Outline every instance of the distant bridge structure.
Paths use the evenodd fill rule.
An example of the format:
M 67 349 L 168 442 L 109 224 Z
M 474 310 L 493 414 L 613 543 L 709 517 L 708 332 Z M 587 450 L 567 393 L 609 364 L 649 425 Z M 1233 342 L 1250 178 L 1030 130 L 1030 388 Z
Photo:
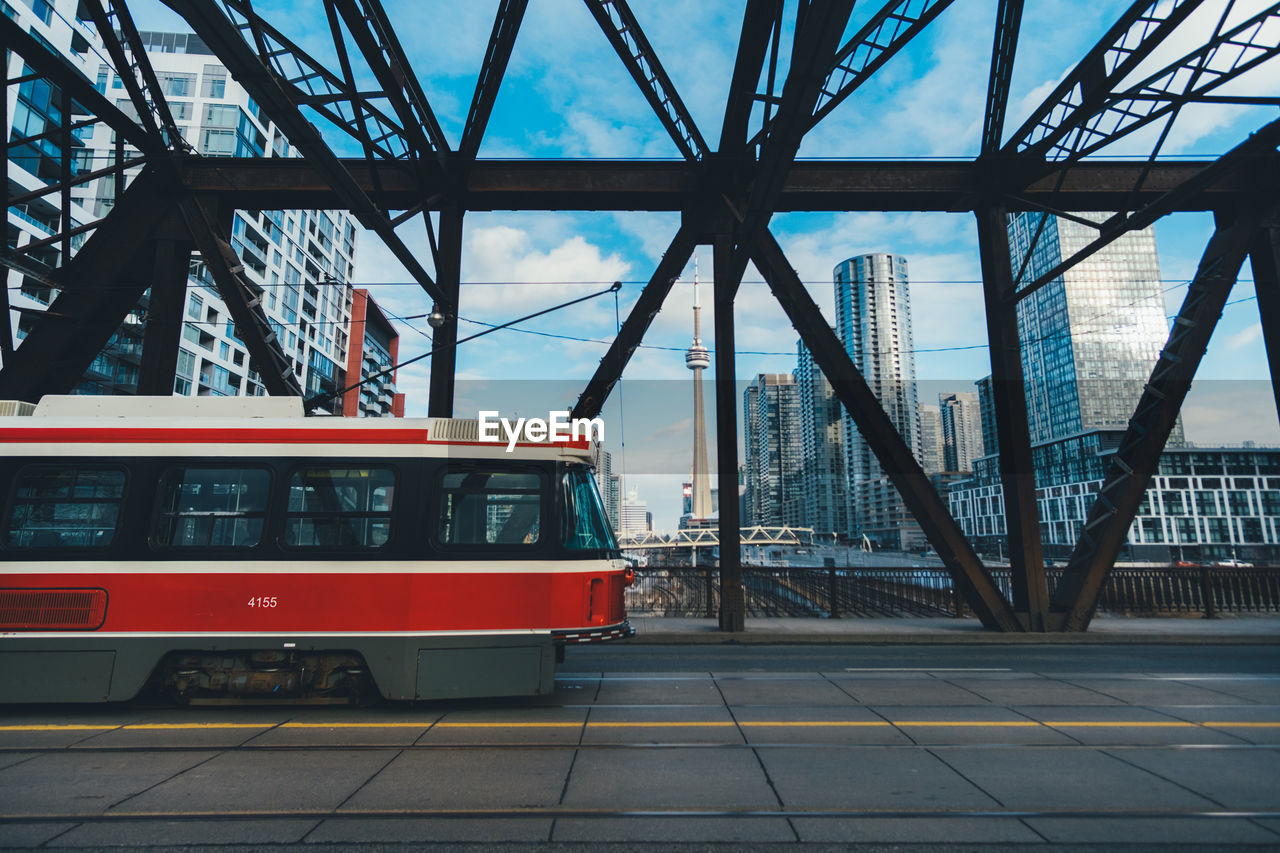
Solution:
M 8 181 L 7 208 L 15 217 L 37 211 L 50 236 L 0 250 L 0 263 L 15 277 L 48 286 L 57 296 L 15 347 L 7 290 L 0 287 L 0 399 L 35 401 L 44 394 L 68 393 L 149 289 L 150 307 L 139 377 L 141 393 L 171 393 L 191 258 L 198 254 L 225 303 L 269 394 L 305 396 L 261 307 L 262 290 L 232 249 L 231 210 L 281 207 L 346 208 L 373 232 L 436 304 L 428 414 L 452 415 L 465 213 L 483 210 L 656 210 L 682 213 L 677 231 L 574 408 L 573 417 L 596 417 L 697 245 L 713 246 L 717 448 L 720 495 L 736 494 L 738 449 L 733 303 L 748 263 L 758 269 L 968 603 L 987 629 L 1010 632 L 1085 631 L 1242 265 L 1250 259 L 1273 386 L 1280 375 L 1280 121 L 1270 121 L 1220 156 L 1172 162 L 1158 158 L 1176 120 L 1191 105 L 1280 106 L 1275 61 L 1280 54 L 1280 3 L 1211 15 L 1217 25 L 1185 27 L 1201 0 L 1135 0 L 1011 134 L 1004 128 L 1015 56 L 1022 31 L 1023 0 L 998 0 L 978 152 L 969 159 L 795 162 L 804 136 L 930 27 L 944 26 L 951 0 L 879 0 L 864 24 L 850 27 L 853 0 L 745 0 L 736 56 L 715 148 L 706 141 L 626 0 L 583 0 L 653 111 L 655 135 L 666 133 L 679 160 L 545 161 L 476 159 L 530 0 L 495 0 L 494 23 L 463 132 L 453 140 L 440 127 L 415 67 L 409 62 L 383 0 L 316 0 L 328 27 L 277 18 L 247 0 L 162 0 L 184 19 L 303 158 L 204 158 L 185 144 L 125 0 L 81 0 L 75 26 L 94 30 L 123 87 L 120 103 L 8 16 L 0 15 L 2 43 L 21 58 L 7 69 L 2 103 L 16 102 L 22 86 L 39 83 L 58 106 L 43 126 L 4 135 L 5 148 L 38 145 L 49 157 L 38 188 Z M 1009 595 L 997 584 L 809 294 L 769 227 L 775 212 L 796 210 L 969 212 L 976 216 L 1011 574 Z M 1213 211 L 1216 226 L 1062 576 L 1050 595 L 1044 565 L 1017 317 L 1018 302 L 1117 238 L 1177 211 Z M 1090 245 L 1032 282 L 1011 264 L 1006 214 L 1023 211 L 1110 211 Z M 721 629 L 742 630 L 745 611 L 737 501 L 720 510 Z M 114 205 L 98 220 L 73 217 L 72 189 L 101 178 L 115 181 Z M 112 162 L 85 164 L 72 139 L 104 124 L 118 141 Z M 419 215 L 426 221 L 431 272 L 396 231 Z M 1117 162 L 1109 145 L 1149 128 L 1150 154 Z M 330 139 L 363 151 L 361 158 L 339 158 Z M 561 50 L 562 62 L 578 62 L 578 50 Z
M 685 529 L 669 532 L 624 533 L 619 538 L 619 547 L 623 550 L 652 550 L 720 546 L 720 532 L 715 528 Z M 812 544 L 814 533 L 813 528 L 754 526 L 740 528 L 739 539 L 742 546 L 765 546 L 769 545 L 800 546 Z

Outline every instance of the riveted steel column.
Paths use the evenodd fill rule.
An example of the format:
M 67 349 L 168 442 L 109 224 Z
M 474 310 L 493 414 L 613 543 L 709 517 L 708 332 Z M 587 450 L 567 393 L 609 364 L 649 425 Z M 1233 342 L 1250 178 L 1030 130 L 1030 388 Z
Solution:
M 1012 604 L 1018 619 L 1027 631 L 1048 631 L 1048 594 L 1039 524 L 1035 478 L 1019 338 L 1013 276 L 1005 209 L 992 207 L 977 211 L 979 250 L 981 259 L 997 431 L 1004 512 L 1012 574 Z
M 741 522 L 738 503 L 737 392 L 734 333 L 733 302 L 737 287 L 730 234 L 717 234 L 714 239 L 714 307 L 717 456 L 719 503 L 718 515 L 719 521 L 721 602 L 719 614 L 720 631 L 739 632 L 744 631 L 745 607 L 741 568 Z
M 437 258 L 437 284 L 444 295 L 446 301 L 437 301 L 436 306 L 445 319 L 441 326 L 433 328 L 428 410 L 428 416 L 446 418 L 453 416 L 458 332 L 458 314 L 464 209 L 457 206 L 443 208 L 440 215 L 440 234 Z
M 1250 248 L 1250 258 L 1271 379 L 1278 415 L 1280 415 L 1280 221 L 1272 220 L 1263 222 Z
M 167 396 L 173 393 L 187 284 L 190 265 L 191 243 L 159 238 L 155 243 L 153 266 L 138 383 L 138 395 Z

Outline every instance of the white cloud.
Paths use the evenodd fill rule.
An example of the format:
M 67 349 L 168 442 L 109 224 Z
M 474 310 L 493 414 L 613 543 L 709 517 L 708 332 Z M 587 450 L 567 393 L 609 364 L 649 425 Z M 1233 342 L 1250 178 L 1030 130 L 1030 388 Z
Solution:
M 1239 350 L 1261 339 L 1263 330 L 1261 323 L 1256 323 L 1230 336 L 1225 343 L 1225 347 L 1229 350 Z

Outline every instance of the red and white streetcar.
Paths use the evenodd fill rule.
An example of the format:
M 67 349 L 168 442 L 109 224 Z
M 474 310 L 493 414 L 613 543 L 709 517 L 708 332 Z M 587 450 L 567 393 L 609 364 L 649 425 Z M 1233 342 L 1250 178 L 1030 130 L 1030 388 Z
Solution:
M 588 441 L 496 443 L 481 441 L 476 420 L 304 418 L 299 400 L 283 398 L 132 398 L 48 397 L 31 411 L 27 404 L 0 403 L 0 483 L 4 484 L 0 537 L 0 702 L 126 700 L 149 684 L 183 700 L 207 697 L 354 698 L 373 690 L 392 700 L 547 693 L 553 687 L 554 665 L 565 644 L 630 636 L 622 601 L 628 578 L 597 492 Z

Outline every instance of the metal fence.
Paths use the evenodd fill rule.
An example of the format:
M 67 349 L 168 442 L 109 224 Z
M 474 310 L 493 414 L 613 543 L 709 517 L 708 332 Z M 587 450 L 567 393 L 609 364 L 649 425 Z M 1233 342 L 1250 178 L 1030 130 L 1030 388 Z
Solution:
M 939 568 L 744 568 L 742 572 L 747 611 L 749 616 L 870 617 L 932 616 L 959 617 L 969 613 L 946 571 Z M 1153 568 L 1117 568 L 1112 571 L 1099 599 L 1098 612 L 1150 615 L 1200 614 L 1210 618 L 1225 613 L 1280 613 L 1280 567 L 1209 567 L 1185 569 Z M 719 607 L 719 572 L 714 569 L 679 567 L 639 569 L 635 584 L 627 590 L 626 606 L 630 616 L 714 617 Z M 1007 596 L 1011 591 L 1010 569 L 992 568 L 993 579 Z M 1048 569 L 1048 583 L 1051 594 L 1062 578 L 1062 569 Z

